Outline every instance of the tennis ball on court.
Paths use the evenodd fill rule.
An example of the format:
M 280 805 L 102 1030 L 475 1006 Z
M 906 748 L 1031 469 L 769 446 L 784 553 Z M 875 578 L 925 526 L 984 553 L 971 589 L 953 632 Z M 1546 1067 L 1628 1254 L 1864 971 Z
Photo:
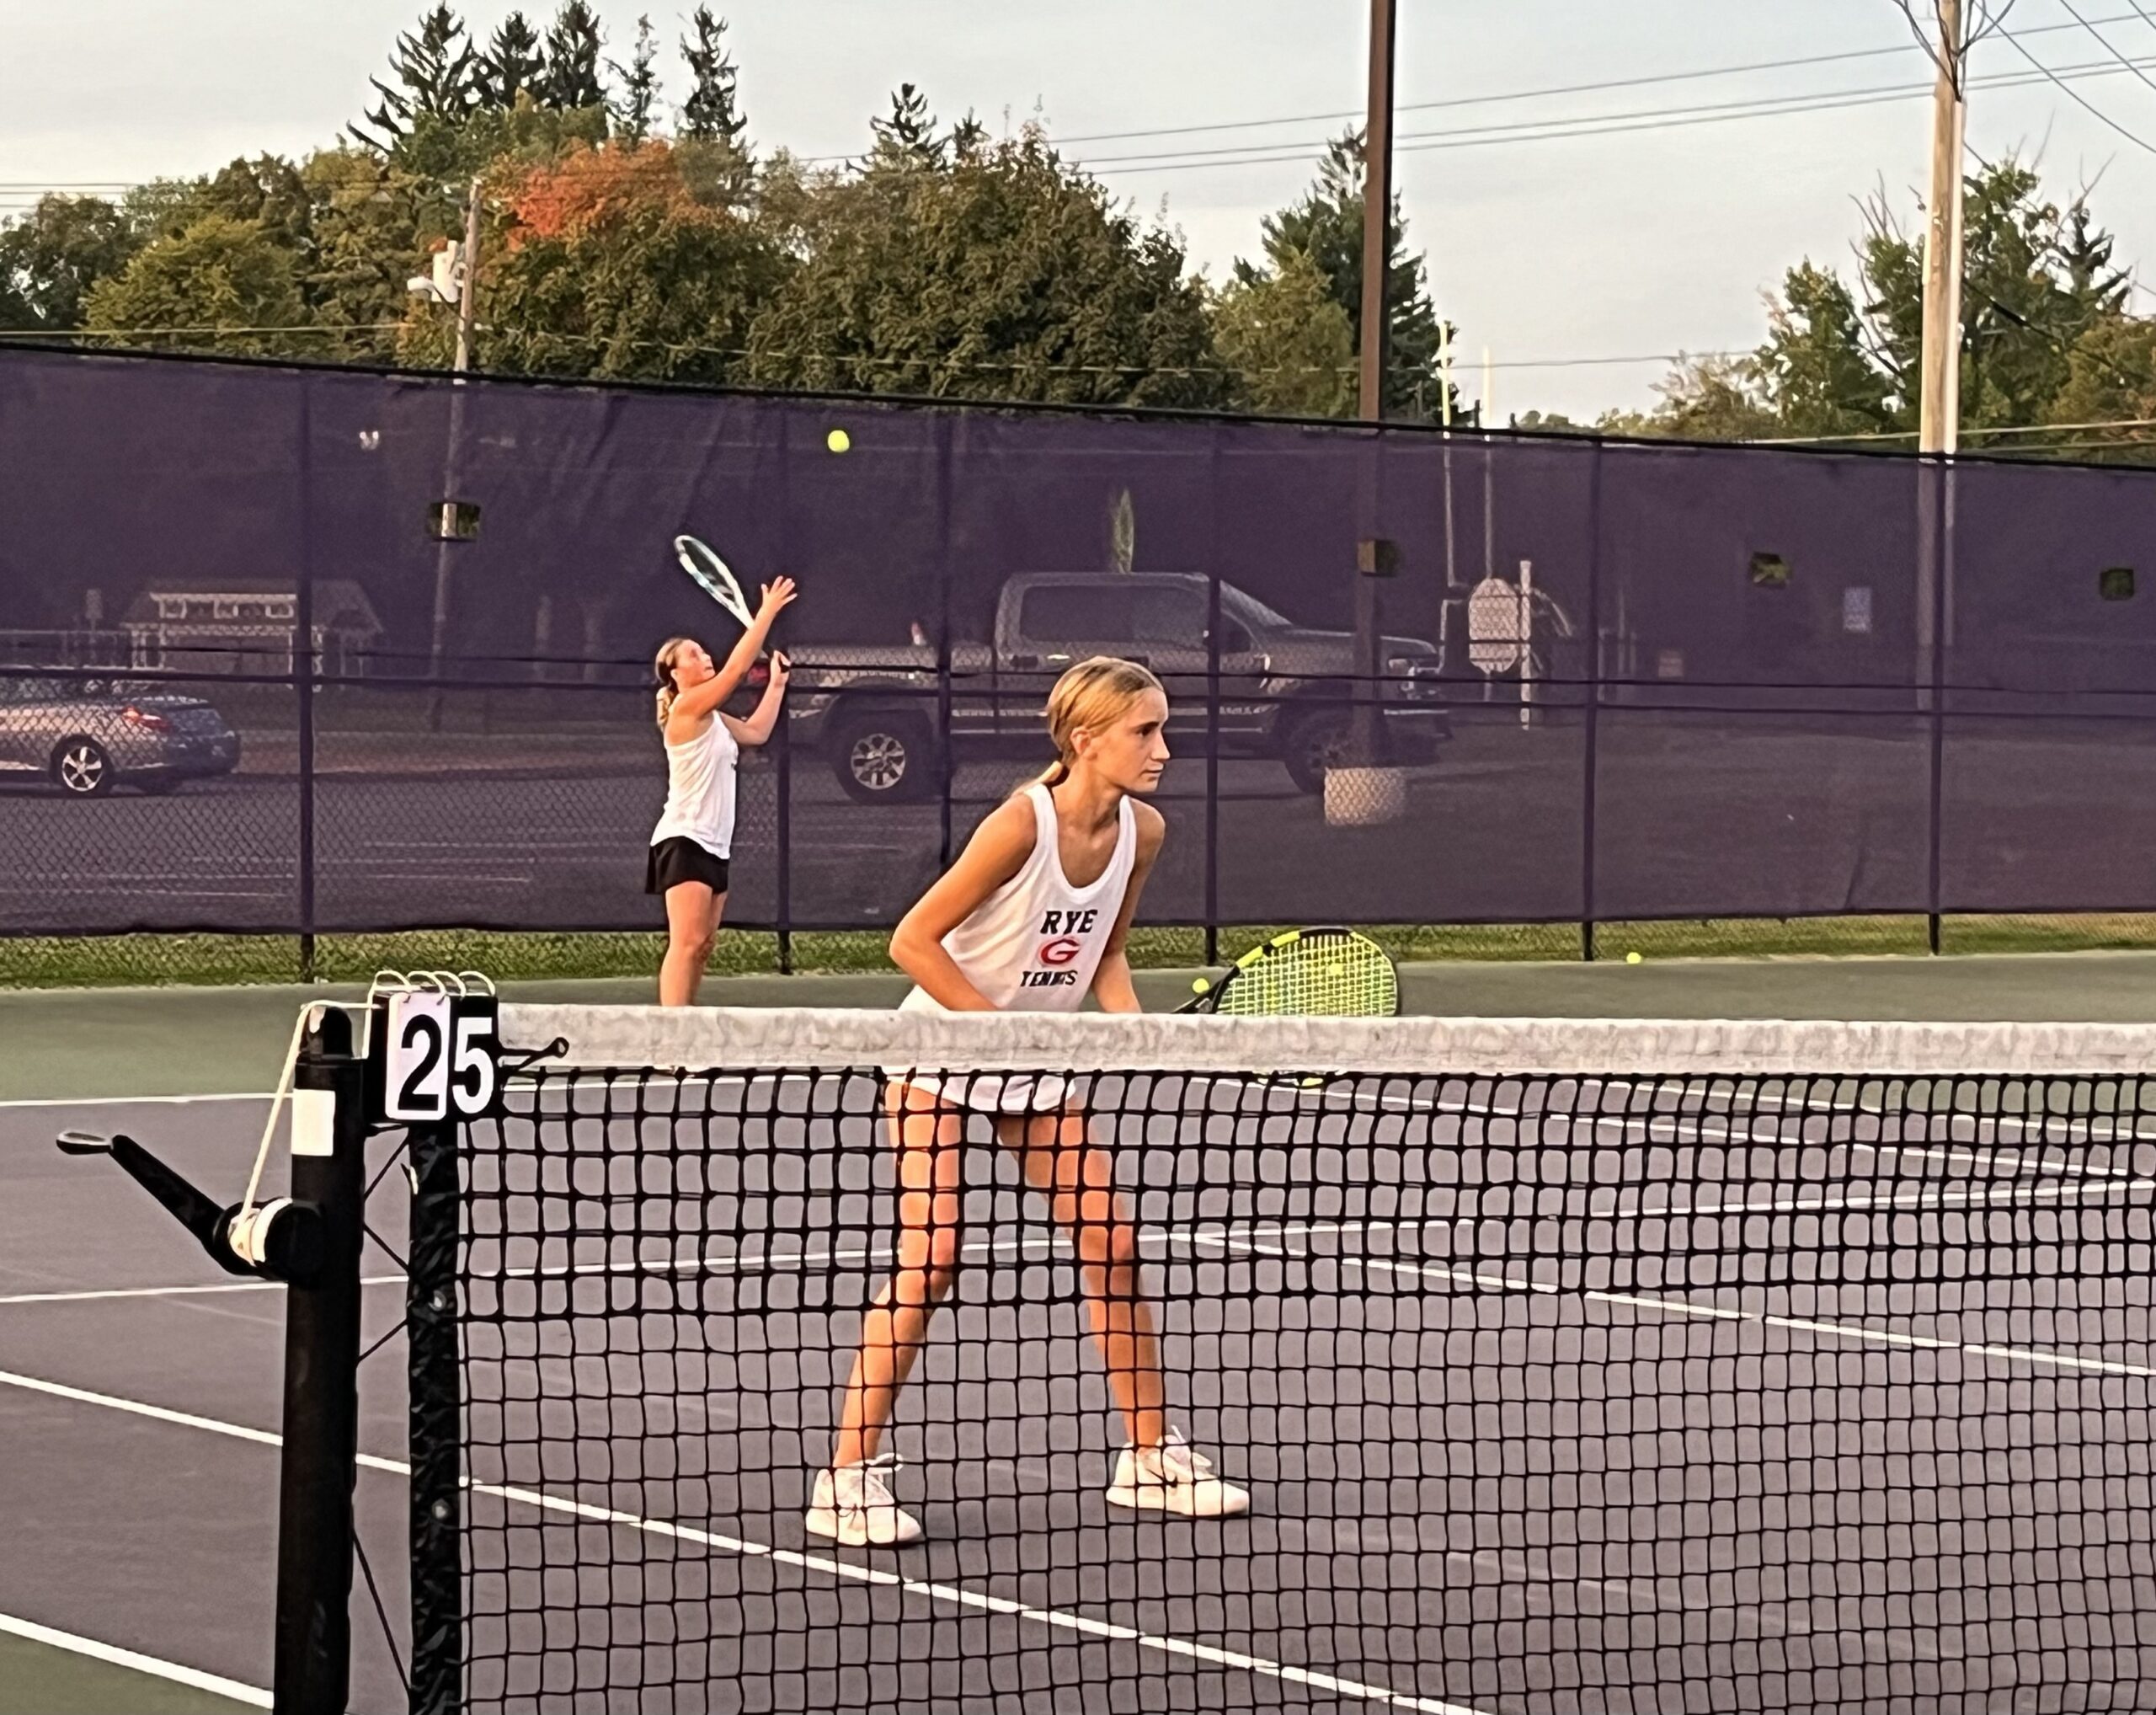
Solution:
M 1626 953 L 1625 962 L 1629 964 L 1637 964 L 1642 962 L 1642 954 L 1636 950 Z
M 850 436 L 847 431 L 842 428 L 833 428 L 827 433 L 826 442 L 828 449 L 834 453 L 844 453 L 849 450 L 851 443 Z

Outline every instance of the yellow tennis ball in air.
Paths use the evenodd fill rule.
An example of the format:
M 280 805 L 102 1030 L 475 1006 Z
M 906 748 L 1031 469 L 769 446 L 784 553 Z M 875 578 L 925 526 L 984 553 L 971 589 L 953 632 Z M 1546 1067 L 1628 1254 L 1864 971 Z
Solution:
M 842 428 L 833 428 L 827 433 L 826 442 L 828 449 L 834 453 L 844 453 L 849 450 L 851 444 L 850 435 Z
M 1628 964 L 1637 964 L 1642 962 L 1642 954 L 1636 950 L 1627 952 L 1625 961 Z

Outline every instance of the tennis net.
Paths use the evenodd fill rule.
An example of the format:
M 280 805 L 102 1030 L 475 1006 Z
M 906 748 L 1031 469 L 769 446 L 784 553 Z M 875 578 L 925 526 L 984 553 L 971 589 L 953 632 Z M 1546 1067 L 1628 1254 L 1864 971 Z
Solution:
M 2113 1709 L 2156 1707 L 2156 1451 L 2150 1413 L 2156 1030 L 2111 1027 L 1030 1017 L 504 1007 L 504 1043 L 556 1049 L 509 1087 L 506 1109 L 414 1156 L 413 1300 L 455 1304 L 451 1338 L 414 1333 L 415 1705 L 489 1711 L 1410 1709 L 1443 1712 Z M 807 1528 L 858 1354 L 905 1344 L 874 1306 L 947 1287 L 873 1469 L 922 1535 L 905 1546 L 846 1546 Z M 1124 1468 L 1149 1373 L 1165 1378 L 1166 1418 L 1209 1467 Z M 1157 1321 L 1157 1371 L 1137 1341 Z

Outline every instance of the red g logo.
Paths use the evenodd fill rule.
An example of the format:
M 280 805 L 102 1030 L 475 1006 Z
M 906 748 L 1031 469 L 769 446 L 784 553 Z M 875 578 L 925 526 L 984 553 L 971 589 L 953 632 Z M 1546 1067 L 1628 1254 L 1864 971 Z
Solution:
M 1081 942 L 1075 937 L 1064 936 L 1043 942 L 1037 950 L 1037 960 L 1043 965 L 1059 967 L 1071 964 L 1080 954 Z

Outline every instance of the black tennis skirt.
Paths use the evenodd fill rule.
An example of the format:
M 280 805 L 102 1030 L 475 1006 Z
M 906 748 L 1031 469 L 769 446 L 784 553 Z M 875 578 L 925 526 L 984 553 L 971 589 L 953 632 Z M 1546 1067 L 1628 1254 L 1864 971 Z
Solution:
M 686 882 L 700 882 L 710 887 L 715 895 L 724 895 L 728 889 L 729 861 L 711 852 L 695 840 L 686 836 L 672 836 L 651 845 L 648 859 L 646 893 L 662 896 L 674 886 Z

